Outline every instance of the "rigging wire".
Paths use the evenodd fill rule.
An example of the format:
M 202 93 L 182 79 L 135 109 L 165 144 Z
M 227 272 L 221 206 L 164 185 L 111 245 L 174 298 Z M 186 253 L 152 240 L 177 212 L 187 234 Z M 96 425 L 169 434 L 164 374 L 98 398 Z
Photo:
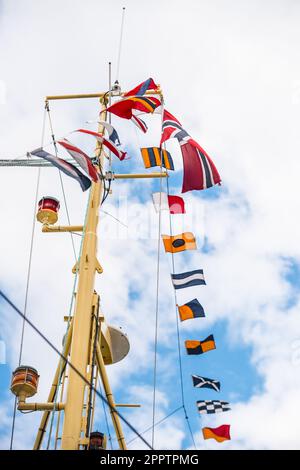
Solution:
M 83 243 L 84 238 L 82 235 L 79 252 L 78 261 L 76 265 L 76 271 L 71 298 L 68 316 L 68 320 L 67 324 L 66 331 L 63 342 L 63 349 L 65 344 L 65 338 L 67 337 L 68 329 L 69 329 L 72 315 L 72 310 L 75 297 L 75 292 L 77 284 L 78 276 L 78 269 L 79 261 L 81 257 L 82 253 Z M 55 445 L 55 449 L 57 449 L 58 436 L 60 424 L 61 411 L 59 411 L 57 420 L 56 429 Z M 84 222 L 83 227 L 83 235 L 86 230 L 89 201 L 90 202 L 91 193 L 90 192 L 86 207 Z M 63 374 L 63 379 L 61 383 L 61 397 L 63 397 L 63 393 L 65 384 L 65 379 L 67 378 L 66 371 L 65 367 Z M 55 412 L 53 409 L 53 416 Z M 56 396 L 55 399 L 56 401 Z
M 177 294 L 175 288 L 174 291 L 175 308 L 176 324 L 177 343 L 178 349 L 179 373 L 180 371 L 180 383 L 181 391 L 182 407 L 184 411 L 185 418 L 191 437 L 193 444 L 196 450 L 196 446 L 194 437 L 187 412 L 185 402 L 183 380 L 182 358 L 181 355 L 181 341 L 179 327 L 179 323 L 177 309 L 178 302 L 177 299 Z M 169 211 L 169 219 L 170 235 L 172 238 L 173 234 L 171 215 Z M 172 251 L 171 255 L 172 263 L 172 270 L 175 274 L 175 263 L 174 254 Z M 170 196 L 168 177 L 167 178 L 167 195 Z
M 105 402 L 102 399 L 102 403 L 105 420 L 107 431 L 108 440 L 110 443 L 111 450 L 113 450 L 112 436 L 111 435 L 108 419 L 107 415 L 106 406 Z M 100 383 L 100 389 L 102 396 L 103 394 L 103 392 L 101 382 Z
M 111 66 L 111 62 L 110 61 L 108 65 L 109 71 L 109 80 L 108 86 L 109 84 L 109 91 L 108 100 L 109 108 L 111 105 L 111 100 L 112 82 Z M 109 150 L 109 171 L 112 171 L 112 157 L 111 150 Z M 111 126 L 112 116 L 111 118 L 111 113 L 109 113 L 109 123 Z
M 117 218 L 115 217 L 111 214 L 107 212 L 102 209 L 100 209 L 101 212 L 109 216 L 125 227 L 128 228 L 128 225 L 127 225 L 121 221 Z
M 92 315 L 95 326 L 94 341 L 91 361 L 90 374 L 90 379 L 91 385 L 89 389 L 88 395 L 86 417 L 87 421 L 86 428 L 86 437 L 88 437 L 90 433 L 92 425 L 92 420 L 93 398 L 93 389 L 97 389 L 96 384 L 97 375 L 98 371 L 96 369 L 96 376 L 95 374 L 96 362 L 96 358 L 97 344 L 99 336 L 99 296 L 98 298 L 98 303 L 96 308 L 96 312 L 94 311 Z
M 80 378 L 89 386 L 90 386 L 100 399 L 106 403 L 109 407 L 111 411 L 115 412 L 119 417 L 128 427 L 132 431 L 138 436 L 149 449 L 153 450 L 152 446 L 148 442 L 135 428 L 115 407 L 111 406 L 106 398 L 97 390 L 95 388 L 85 376 L 70 362 L 68 358 L 63 355 L 54 345 L 38 328 L 32 321 L 25 317 L 23 312 L 14 304 L 6 294 L 0 289 L 0 295 L 10 306 L 21 318 L 25 319 L 26 322 L 48 345 Z
M 76 270 L 71 297 L 68 315 L 68 319 L 65 333 L 63 341 L 62 352 L 64 349 L 65 339 L 67 335 L 70 325 L 72 314 L 73 305 L 75 297 L 75 292 L 77 284 L 78 278 L 78 268 L 77 268 L 79 261 L 75 264 Z M 64 381 L 61 383 L 60 381 L 63 374 L 65 380 L 66 374 L 65 372 L 66 368 L 65 366 L 60 369 L 59 376 L 59 380 L 57 388 L 55 392 L 54 403 L 56 403 L 60 386 L 64 387 Z M 88 210 L 91 194 L 90 192 L 86 207 L 84 222 L 83 227 L 83 234 L 85 233 L 86 229 Z M 52 427 L 55 414 L 57 410 L 52 410 L 54 411 L 50 411 L 48 417 L 52 412 L 49 436 L 51 440 Z M 80 260 L 82 252 L 83 245 L 83 241 L 84 237 L 82 235 L 79 252 L 79 260 Z M 60 417 L 60 410 L 58 417 L 56 436 L 57 434 L 59 425 Z M 43 430 L 45 433 L 48 423 L 48 419 L 44 426 Z M 55 446 L 57 445 L 57 437 L 56 439 Z M 48 447 L 50 442 L 48 437 Z
M 78 268 L 76 270 L 71 297 L 68 315 L 68 319 L 65 333 L 63 343 L 62 352 L 64 348 L 65 339 L 67 335 L 70 325 L 72 314 L 73 305 L 75 297 L 75 292 L 77 284 L 78 278 Z M 59 376 L 59 381 L 55 393 L 53 401 L 56 403 L 60 386 L 64 387 L 64 381 L 66 377 L 66 366 L 60 369 Z M 90 194 L 87 202 L 84 221 L 83 228 L 83 233 L 85 233 L 87 221 L 88 207 L 89 206 Z M 52 427 L 55 414 L 56 410 L 52 410 L 54 411 L 49 411 L 48 418 L 52 412 L 49 436 L 51 440 Z M 79 252 L 79 260 L 82 252 L 83 242 L 83 235 L 82 237 Z M 56 435 L 57 436 L 61 412 L 59 412 L 57 423 Z M 45 434 L 48 423 L 48 419 L 47 420 L 42 430 Z M 47 450 L 49 447 L 50 441 L 48 437 L 48 441 Z M 64 379 L 61 384 L 61 378 L 64 374 Z M 56 436 L 55 448 L 56 448 L 57 444 L 57 438 Z M 76 262 L 76 269 L 78 265 Z
M 157 261 L 156 284 L 156 299 L 155 322 L 154 350 L 154 358 L 153 381 L 153 395 L 152 418 L 152 446 L 154 449 L 155 427 L 154 425 L 155 423 L 156 394 L 157 372 L 157 358 L 158 336 L 158 325 L 159 303 L 159 293 L 160 271 L 160 261 L 161 229 L 161 206 L 162 184 L 162 176 L 160 176 L 160 188 L 159 211 L 158 233 L 157 254 Z M 161 162 L 160 172 L 162 172 L 162 157 Z
M 122 16 L 120 34 L 119 44 L 118 53 L 117 66 L 116 81 L 118 81 L 119 77 L 120 67 L 120 63 L 122 46 L 123 36 L 124 25 L 125 15 L 125 7 L 123 7 L 122 10 Z
M 58 157 L 58 151 L 55 137 L 53 127 L 52 120 L 50 112 L 49 102 L 47 101 L 45 105 L 46 112 L 47 111 L 53 146 L 54 146 L 56 157 Z M 62 178 L 61 172 L 59 169 L 59 176 L 66 212 L 69 225 L 71 225 L 70 220 L 69 213 L 65 191 L 65 190 Z M 55 409 L 51 412 L 51 419 L 49 432 L 47 446 L 47 450 L 50 448 L 54 421 L 56 411 Z M 74 282 L 69 313 L 68 319 L 68 323 L 66 329 L 67 332 L 70 324 L 71 312 L 73 302 L 77 279 L 77 270 Z M 54 403 L 56 403 L 60 388 L 61 384 L 61 379 L 64 372 L 61 367 L 59 374 L 59 380 L 58 385 L 56 389 L 54 399 Z M 71 240 L 76 265 L 77 263 L 77 257 L 76 252 L 75 245 L 72 232 L 70 232 Z
M 48 115 L 48 117 L 53 144 L 55 151 L 56 157 L 58 157 L 58 151 L 55 137 L 53 127 L 50 111 L 49 103 L 50 102 L 46 101 L 46 108 Z M 62 171 L 58 170 L 59 174 L 60 182 L 63 196 L 66 213 L 69 226 L 70 225 L 71 225 L 68 207 L 65 191 L 62 177 L 61 172 Z M 75 245 L 73 235 L 71 231 L 70 234 L 71 240 L 75 261 L 77 263 L 77 259 Z
M 0 156 L 0 166 L 27 166 L 22 164 L 27 162 L 29 167 L 31 162 L 33 165 L 35 161 L 43 164 L 41 166 L 53 167 L 52 164 L 37 158 L 31 160 L 27 158 L 29 153 L 31 152 L 27 152 L 17 157 L 7 157 L 5 158 Z M 47 148 L 54 144 L 52 138 L 51 141 L 43 142 L 43 149 Z M 66 159 L 65 160 L 70 163 L 77 167 L 80 166 L 72 159 Z M 67 132 L 61 137 L 62 139 L 74 133 L 74 130 Z M 87 121 L 85 120 L 81 122 L 80 126 L 89 123 L 94 122 L 98 121 Z M 104 96 L 110 92 L 109 90 Z
M 46 449 L 49 450 L 51 442 L 52 437 L 52 433 L 54 421 L 55 413 L 55 406 L 54 409 L 52 412 L 51 420 L 50 425 L 49 433 L 48 438 L 47 445 Z M 54 403 L 56 404 L 60 386 L 61 384 L 61 378 L 64 372 L 65 372 L 65 368 L 62 367 L 62 365 L 61 363 L 59 374 L 59 382 L 57 388 L 56 386 L 55 394 L 53 402 Z M 64 369 L 62 374 L 62 368 Z
M 38 199 L 39 188 L 40 184 L 41 169 L 39 166 L 37 173 L 35 196 L 33 216 L 32 223 L 32 228 L 30 246 L 29 257 L 28 261 L 27 274 L 25 294 L 24 307 L 24 315 L 21 334 L 19 355 L 18 366 L 20 367 L 21 363 L 23 350 L 25 330 L 25 323 L 27 312 L 28 297 L 29 289 L 31 275 L 32 257 L 33 253 L 34 239 L 36 222 L 36 218 L 35 216 Z M 15 397 L 13 413 L 12 422 L 11 435 L 10 446 L 10 450 L 13 450 L 13 445 L 15 426 L 17 403 L 17 397 Z M 43 146 L 44 138 L 45 134 L 46 114 L 46 108 L 45 106 L 43 117 L 42 131 L 41 140 L 41 146 Z
M 57 450 L 57 445 L 59 438 L 60 421 L 61 415 L 61 410 L 59 410 L 56 423 L 56 429 L 54 445 L 54 449 Z M 60 402 L 63 402 L 64 393 L 65 381 L 67 376 L 66 375 L 66 368 L 65 368 L 63 373 L 61 381 L 59 385 L 60 387 Z
M 156 427 L 166 420 L 179 411 L 183 408 L 182 405 L 181 405 L 164 417 L 158 421 L 154 424 L 154 427 Z M 139 433 L 142 435 L 153 429 L 153 425 Z M 126 443 L 129 445 L 138 438 L 136 437 L 135 437 Z

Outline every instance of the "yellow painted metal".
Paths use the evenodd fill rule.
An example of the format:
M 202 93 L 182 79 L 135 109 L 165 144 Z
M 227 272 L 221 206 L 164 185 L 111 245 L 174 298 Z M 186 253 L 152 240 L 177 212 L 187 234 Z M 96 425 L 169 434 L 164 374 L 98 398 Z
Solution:
M 79 232 L 83 231 L 83 226 L 79 225 L 77 226 L 54 226 L 56 225 L 51 226 L 47 224 L 44 224 L 42 228 L 42 232 L 46 233 L 49 232 Z
M 79 445 L 84 446 L 86 448 L 88 447 L 90 440 L 88 437 L 82 437 L 79 441 Z
M 96 258 L 96 270 L 98 274 L 101 274 L 103 271 L 103 269 L 98 260 Z M 72 269 L 72 273 L 75 274 L 76 274 L 76 273 L 79 269 L 79 264 L 80 263 L 76 262 Z
M 62 410 L 65 408 L 65 404 L 57 402 L 58 403 L 33 403 L 19 402 L 17 408 L 20 411 L 30 410 L 31 411 L 45 411 Z
M 155 172 L 153 173 L 141 173 L 133 174 L 135 173 L 129 174 L 114 174 L 113 177 L 115 179 L 125 179 L 152 178 L 164 178 L 169 176 L 167 172 Z
M 99 215 L 99 208 L 104 189 L 103 180 L 96 183 L 92 183 L 88 205 L 85 229 L 83 233 L 82 250 L 78 268 L 78 285 L 73 320 L 73 331 L 70 362 L 82 375 L 89 379 L 89 366 L 91 347 L 91 339 L 95 273 L 99 264 L 97 260 L 97 230 Z M 86 384 L 73 368 L 69 368 L 69 373 L 61 446 L 62 450 L 77 450 L 87 441 L 82 432 L 86 429 L 86 416 L 83 416 Z M 114 414 L 114 423 L 120 448 L 125 450 L 126 446 L 119 418 Z M 101 144 L 97 143 L 95 155 L 99 157 L 99 163 L 103 168 L 104 153 L 103 155 Z M 100 115 L 101 120 L 106 120 L 105 102 L 102 102 L 102 111 Z M 104 366 L 103 361 L 99 361 L 97 353 L 98 368 L 100 363 Z M 103 127 L 99 125 L 99 132 L 104 131 Z M 101 376 L 107 377 L 102 371 Z
M 101 354 L 105 365 L 110 365 L 113 363 L 112 348 L 110 335 L 108 330 L 108 334 L 104 334 L 106 333 L 108 329 L 106 324 L 105 323 L 105 328 L 103 327 L 105 321 L 103 317 L 101 332 L 98 339 L 99 344 L 101 348 Z
M 95 366 L 97 373 L 96 358 L 96 345 L 97 339 L 99 332 L 99 310 L 100 296 L 95 292 L 93 297 L 92 314 L 92 325 L 91 329 L 90 342 L 88 362 L 88 371 L 87 378 L 90 384 L 94 385 L 95 379 Z M 95 391 L 90 387 L 87 391 L 84 406 L 84 410 L 85 414 L 83 423 L 85 435 L 86 438 L 89 438 L 90 430 L 92 429 L 93 409 L 93 404 L 95 395 Z M 82 444 L 82 440 L 80 443 Z
M 90 429 L 93 429 L 94 425 L 95 408 L 96 400 L 96 394 L 95 392 L 93 396 L 92 407 L 91 420 Z M 96 363 L 96 369 L 95 376 L 96 378 L 94 386 L 96 390 L 97 389 L 98 381 L 98 377 L 99 377 L 98 373 L 98 369 L 97 362 Z
M 88 94 L 76 94 L 56 95 L 50 95 L 45 97 L 45 102 L 47 102 L 53 100 L 64 100 L 81 99 L 98 98 L 102 99 L 105 97 L 106 93 L 92 93 Z M 157 95 L 162 96 L 162 93 L 159 86 L 158 85 L 158 90 L 155 92 L 150 90 L 146 91 L 145 95 L 146 94 L 151 95 Z M 122 98 L 126 93 L 126 92 L 122 92 L 120 98 Z
M 58 213 L 49 209 L 43 209 L 38 211 L 36 217 L 39 222 L 43 224 L 54 224 L 56 223 L 58 219 Z
M 58 95 L 54 95 L 46 96 L 45 101 L 58 100 L 66 100 L 79 99 L 98 98 L 103 98 L 105 94 L 103 93 L 91 93 L 89 94 L 76 94 Z
M 54 377 L 48 398 L 48 402 L 53 402 L 55 398 L 60 376 L 64 370 L 65 366 L 65 361 L 61 358 L 58 364 Z M 36 438 L 33 449 L 36 450 L 40 449 L 45 432 L 50 413 L 49 411 L 45 411 L 42 416 L 40 424 Z M 63 356 L 66 357 L 68 356 L 70 348 L 73 329 L 73 319 L 71 319 L 70 323 L 65 340 L 63 351 Z
M 108 402 L 110 406 L 110 412 L 112 419 L 113 424 L 116 434 L 120 449 L 125 450 L 127 449 L 126 444 L 121 425 L 119 417 L 116 411 L 114 399 L 112 392 L 106 372 L 106 370 L 101 351 L 99 344 L 97 346 L 97 360 L 100 376 L 102 381 L 106 396 Z
M 95 330 L 92 320 L 97 295 L 94 290 L 95 273 L 103 271 L 97 257 L 97 230 L 99 215 L 99 208 L 104 189 L 104 182 L 102 178 L 98 183 L 92 183 L 88 205 L 85 229 L 81 226 L 62 226 L 50 227 L 46 223 L 43 228 L 43 232 L 58 232 L 83 231 L 83 235 L 81 256 L 77 265 L 73 268 L 73 272 L 78 272 L 78 285 L 74 310 L 67 336 L 63 353 L 66 358 L 70 353 L 70 361 L 74 368 L 68 368 L 67 373 L 66 398 L 65 402 L 54 403 L 60 377 L 65 367 L 65 361 L 61 359 L 57 368 L 49 395 L 47 403 L 19 403 L 20 409 L 34 410 L 44 410 L 40 425 L 33 449 L 40 449 L 50 414 L 54 409 L 59 411 L 64 410 L 64 418 L 61 442 L 61 449 L 66 450 L 76 450 L 87 446 L 89 439 L 87 435 L 87 416 L 88 406 L 92 407 L 91 423 L 93 420 L 95 394 L 90 405 L 86 403 L 87 395 L 86 384 L 75 370 L 79 371 L 87 380 L 91 380 L 91 372 L 93 337 Z M 126 446 L 121 424 L 114 402 L 113 396 L 108 379 L 101 350 L 102 343 L 98 341 L 96 352 L 96 370 L 102 381 L 107 399 L 110 405 L 112 419 L 120 449 L 125 450 Z M 90 94 L 88 95 L 75 95 L 50 96 L 45 99 L 69 99 L 98 97 L 103 98 L 104 94 Z M 158 177 L 166 177 L 167 173 L 148 174 L 138 175 L 116 175 L 116 179 L 139 177 L 143 178 Z M 95 154 L 99 159 L 99 163 L 103 169 L 104 154 L 101 144 L 97 143 Z M 101 120 L 106 120 L 106 102 L 99 100 L 102 104 Z M 120 404 L 119 406 L 137 407 L 140 405 L 130 405 Z M 104 131 L 103 127 L 99 126 L 99 133 Z M 100 317 L 103 322 L 104 318 L 100 311 Z M 101 336 L 101 328 L 98 336 Z M 56 441 L 59 439 L 56 433 Z
M 58 440 L 59 442 L 60 423 L 61 416 L 62 414 L 60 410 L 59 409 L 56 422 L 56 426 L 55 441 L 54 449 L 57 450 Z M 66 381 L 66 369 L 65 369 L 63 374 L 61 382 L 60 395 L 60 402 L 62 402 L 64 394 L 64 389 Z
M 99 206 L 103 193 L 103 182 L 92 183 L 88 208 L 86 228 L 83 234 L 83 243 L 81 257 L 79 263 L 78 288 L 77 292 L 73 322 L 73 333 L 70 362 L 85 378 L 87 374 L 87 368 L 91 327 L 91 316 L 94 288 L 94 282 L 96 267 L 97 229 L 98 222 Z M 67 450 L 78 450 L 82 431 L 82 415 L 85 390 L 86 384 L 77 373 L 74 369 L 70 368 L 67 390 L 67 394 L 62 437 L 62 449 Z

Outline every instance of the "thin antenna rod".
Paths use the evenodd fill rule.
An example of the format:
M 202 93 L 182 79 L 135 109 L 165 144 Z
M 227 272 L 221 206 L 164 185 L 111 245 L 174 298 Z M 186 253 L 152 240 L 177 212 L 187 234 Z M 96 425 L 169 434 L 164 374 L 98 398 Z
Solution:
M 111 65 L 112 65 L 110 61 L 108 65 L 109 67 L 109 107 L 111 104 L 111 99 L 112 83 L 112 69 Z M 111 113 L 107 113 L 109 114 L 108 119 L 109 117 L 109 122 L 111 125 Z
M 109 96 L 108 94 L 109 102 L 109 107 L 111 104 L 111 100 L 112 82 L 112 77 L 111 70 L 112 72 L 111 63 L 110 61 L 108 65 L 109 67 Z M 109 151 L 109 168 L 111 172 L 112 166 L 112 162 L 111 151 Z M 111 124 L 111 113 L 108 113 L 109 124 Z
M 124 25 L 125 11 L 125 7 L 123 7 L 122 12 L 122 17 L 121 26 L 120 37 L 118 54 L 117 67 L 116 82 L 119 78 L 120 62 L 122 45 L 123 33 Z

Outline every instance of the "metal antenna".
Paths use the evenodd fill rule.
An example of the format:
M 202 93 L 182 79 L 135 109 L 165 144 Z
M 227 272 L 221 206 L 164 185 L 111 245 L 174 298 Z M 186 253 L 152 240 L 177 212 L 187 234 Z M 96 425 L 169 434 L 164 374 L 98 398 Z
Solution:
M 119 78 L 120 62 L 121 54 L 123 35 L 124 24 L 125 14 L 125 7 L 123 7 L 122 12 L 122 17 L 120 34 L 119 47 L 118 52 L 117 67 L 116 80 L 117 82 Z

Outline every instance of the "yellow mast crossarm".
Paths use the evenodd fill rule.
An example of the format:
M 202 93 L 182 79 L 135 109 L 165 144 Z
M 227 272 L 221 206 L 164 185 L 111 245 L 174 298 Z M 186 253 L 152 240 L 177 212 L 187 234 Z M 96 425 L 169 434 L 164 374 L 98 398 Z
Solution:
M 133 174 L 135 173 L 129 174 L 113 174 L 112 178 L 115 179 L 123 179 L 146 178 L 163 178 L 168 177 L 168 173 L 164 172 L 160 173 L 159 172 L 157 172 L 152 173 L 141 173 Z
M 87 94 L 77 94 L 55 95 L 50 95 L 45 97 L 45 102 L 53 100 L 63 100 L 82 99 L 97 98 L 101 99 L 106 98 L 104 97 L 108 95 L 108 93 L 91 93 Z M 162 94 L 159 85 L 156 91 L 147 90 L 145 94 L 150 95 L 157 95 L 161 96 Z M 124 93 L 121 93 L 120 97 L 124 96 L 127 92 L 122 92 Z
M 59 226 L 44 224 L 42 228 L 42 232 L 46 233 L 49 232 L 82 232 L 83 230 L 83 226 Z
M 46 102 L 52 100 L 64 100 L 79 99 L 98 98 L 103 98 L 105 94 L 103 93 L 91 93 L 89 94 L 82 94 L 54 95 L 46 96 L 45 99 Z
M 48 398 L 48 402 L 53 402 L 56 396 L 57 389 L 62 372 L 63 373 L 65 366 L 65 361 L 61 358 L 58 364 L 54 377 Z M 39 450 L 41 446 L 44 435 L 46 431 L 46 428 L 50 414 L 50 411 L 45 411 L 42 416 L 40 424 L 36 438 L 33 449 L 35 450 Z M 63 351 L 63 356 L 66 357 L 68 356 L 70 348 L 73 329 L 73 320 L 71 319 L 70 323 L 65 340 Z
M 57 411 L 62 410 L 65 408 L 65 404 L 57 402 L 57 403 L 52 402 L 48 403 L 33 403 L 19 402 L 17 408 L 20 411 L 48 411 L 52 411 L 56 410 Z

